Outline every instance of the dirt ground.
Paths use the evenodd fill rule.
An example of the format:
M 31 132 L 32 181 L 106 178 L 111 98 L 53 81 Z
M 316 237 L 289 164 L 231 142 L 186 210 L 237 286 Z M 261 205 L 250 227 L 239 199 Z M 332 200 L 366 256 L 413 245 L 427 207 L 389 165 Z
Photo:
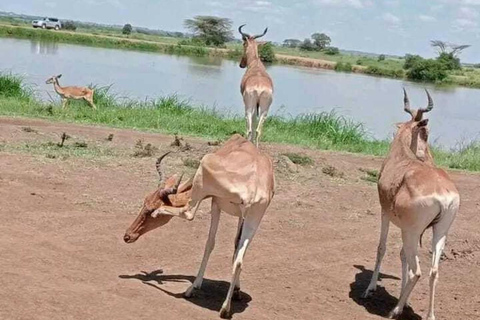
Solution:
M 138 139 L 159 149 L 156 154 L 168 150 L 176 151 L 164 161 L 167 175 L 186 170 L 190 174 L 195 170 L 184 165 L 186 159 L 197 159 L 216 148 L 208 145 L 206 140 L 183 138 L 191 147 L 190 151 L 169 145 L 174 137 L 151 133 L 23 119 L 0 118 L 0 271 L 0 319 L 216 319 L 227 290 L 230 277 L 236 219 L 227 215 L 222 216 L 215 249 L 212 254 L 202 290 L 192 299 L 183 299 L 182 294 L 193 280 L 200 265 L 209 226 L 208 203 L 204 204 L 197 218 L 191 222 L 175 219 L 164 227 L 148 233 L 133 244 L 125 244 L 122 239 L 124 232 L 136 216 L 145 195 L 156 187 L 155 157 L 133 157 Z M 275 159 L 277 188 L 273 201 L 247 254 L 242 275 L 242 299 L 233 303 L 233 319 L 380 319 L 395 305 L 400 290 L 399 230 L 392 226 L 378 290 L 371 299 L 359 299 L 372 273 L 379 234 L 379 208 L 375 184 L 364 180 L 364 169 L 379 169 L 382 159 L 366 156 L 317 151 L 291 146 L 265 144 L 261 147 Z M 480 319 L 480 215 L 479 174 L 450 172 L 462 195 L 461 211 L 450 233 L 437 287 L 436 319 Z M 405 312 L 401 319 L 421 319 L 427 312 L 431 232 L 427 230 L 421 252 L 422 276 L 410 299 L 411 308 Z M 72 137 L 64 143 L 70 147 L 76 142 L 87 142 L 86 150 L 93 149 L 97 151 L 60 156 L 43 152 L 41 146 L 48 142 L 58 142 L 63 131 Z M 309 155 L 314 161 L 314 165 L 287 167 L 281 156 L 285 151 Z M 334 166 L 336 175 L 322 173 L 327 166 Z M 113 133 L 113 141 L 105 139 Z

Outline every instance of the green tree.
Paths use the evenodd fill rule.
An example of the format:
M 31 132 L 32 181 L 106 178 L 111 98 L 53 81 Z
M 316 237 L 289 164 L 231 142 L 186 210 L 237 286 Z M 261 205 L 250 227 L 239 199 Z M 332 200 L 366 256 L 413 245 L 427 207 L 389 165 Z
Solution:
M 69 20 L 62 23 L 62 28 L 66 30 L 68 30 L 75 31 L 77 28 L 76 24 L 72 21 Z
M 460 59 L 457 57 L 452 53 L 443 52 L 439 54 L 439 56 L 435 59 L 438 61 L 442 64 L 444 65 L 447 70 L 460 70 L 461 66 Z
M 311 40 L 308 38 L 307 38 L 299 45 L 300 50 L 309 51 L 314 51 L 315 49 L 315 47 Z
M 384 61 L 386 58 L 385 54 L 380 54 L 378 57 L 378 61 Z
M 265 42 L 267 43 L 260 44 L 259 47 L 259 56 L 262 61 L 271 63 L 275 61 L 275 57 L 274 48 L 273 44 L 270 42 Z
M 431 59 L 426 59 L 420 58 L 413 61 L 407 73 L 407 78 L 412 80 L 423 81 L 430 81 L 435 82 L 444 80 L 448 75 L 447 71 L 445 67 L 442 63 L 437 60 Z
M 122 34 L 129 35 L 130 35 L 133 29 L 131 24 L 125 24 L 122 30 Z
M 206 45 L 221 46 L 225 44 L 225 42 L 230 41 L 233 37 L 233 33 L 231 29 L 232 23 L 231 19 L 212 16 L 196 16 L 192 19 L 186 19 L 184 22 L 184 26 L 194 33 L 195 37 L 199 38 L 204 41 Z
M 422 57 L 418 55 L 406 54 L 404 58 L 405 60 L 404 66 L 403 67 L 404 69 L 408 69 L 412 68 L 413 65 L 418 61 L 423 59 Z
M 301 44 L 303 42 L 297 39 L 285 39 L 283 42 L 282 46 L 284 47 L 295 48 L 299 47 Z
M 312 40 L 313 38 L 313 43 L 315 47 L 319 50 L 322 50 L 329 46 L 331 42 L 331 38 L 327 35 L 324 33 L 315 33 L 311 35 Z
M 326 48 L 322 51 L 326 54 L 329 55 L 336 55 L 340 53 L 339 49 L 336 47 L 330 46 Z

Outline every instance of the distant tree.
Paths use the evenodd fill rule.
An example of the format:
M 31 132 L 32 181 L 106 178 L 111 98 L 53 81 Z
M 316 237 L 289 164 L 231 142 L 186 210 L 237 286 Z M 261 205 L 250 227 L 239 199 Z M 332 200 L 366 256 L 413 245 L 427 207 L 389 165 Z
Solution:
M 430 42 L 432 47 L 436 48 L 439 55 L 443 53 L 448 53 L 455 57 L 459 54 L 465 49 L 471 46 L 472 45 L 458 45 L 439 40 L 431 40 Z
M 403 67 L 404 69 L 408 69 L 412 68 L 413 65 L 418 61 L 423 59 L 421 56 L 417 55 L 406 54 L 404 58 L 405 60 L 404 66 Z
M 322 51 L 326 54 L 329 55 L 336 55 L 340 53 L 339 49 L 336 47 L 330 46 L 326 48 Z
M 131 24 L 125 24 L 122 30 L 122 34 L 129 35 L 130 35 L 133 29 Z
M 260 45 L 259 48 L 259 56 L 262 61 L 271 63 L 275 61 L 275 57 L 274 48 L 273 44 L 271 42 L 267 42 L 265 43 Z
M 232 23 L 231 19 L 212 16 L 196 16 L 192 19 L 186 19 L 184 22 L 185 27 L 194 33 L 195 37 L 202 39 L 206 45 L 221 46 L 225 44 L 229 40 L 233 39 L 233 33 L 231 29 Z
M 411 66 L 407 72 L 407 78 L 412 80 L 423 81 L 431 81 L 435 82 L 444 80 L 448 75 L 447 70 L 443 64 L 437 60 L 433 59 L 425 59 L 421 58 L 412 60 Z
M 435 59 L 444 65 L 447 70 L 460 70 L 461 66 L 460 59 L 457 57 L 452 53 L 449 53 L 443 52 Z
M 313 38 L 313 43 L 315 47 L 319 50 L 322 50 L 329 46 L 331 42 L 331 38 L 327 35 L 324 33 L 315 33 L 311 35 L 312 40 Z
M 386 58 L 385 54 L 380 54 L 378 57 L 378 61 L 384 61 Z
M 300 50 L 309 51 L 314 51 L 316 49 L 314 45 L 310 39 L 308 38 L 307 38 L 299 45 Z
M 77 28 L 76 24 L 72 21 L 68 20 L 69 21 L 64 21 L 62 24 L 62 28 L 66 30 L 75 31 Z
M 285 39 L 283 42 L 282 46 L 292 48 L 296 48 L 300 46 L 302 42 L 303 41 L 301 41 L 297 39 Z

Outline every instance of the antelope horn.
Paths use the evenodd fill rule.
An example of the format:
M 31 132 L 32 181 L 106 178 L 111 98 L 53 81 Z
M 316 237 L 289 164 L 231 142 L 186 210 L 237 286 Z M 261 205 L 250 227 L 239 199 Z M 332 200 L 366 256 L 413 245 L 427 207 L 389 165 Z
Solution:
M 413 116 L 412 110 L 411 110 L 409 101 L 407 93 L 405 88 L 403 88 L 404 96 L 404 111 L 408 113 Z
M 426 108 L 421 108 L 420 107 L 419 112 L 425 113 L 423 112 L 428 112 L 432 110 L 434 105 L 433 100 L 427 89 L 425 89 L 425 91 L 427 95 L 428 100 L 428 104 Z
M 159 184 L 162 184 L 163 180 L 163 175 L 161 169 L 161 163 L 164 157 L 168 155 L 170 152 L 171 151 L 167 152 L 158 158 L 156 162 L 156 169 L 159 175 Z
M 242 28 L 247 24 L 242 24 L 244 25 L 239 26 L 238 30 L 241 35 L 242 35 L 242 39 L 245 40 L 246 38 L 250 38 L 250 35 L 247 34 L 242 31 Z
M 182 172 L 182 173 L 178 179 L 177 180 L 174 187 L 172 188 L 176 191 L 174 192 L 177 193 L 182 179 L 184 175 L 184 172 Z
M 253 39 L 255 39 L 259 38 L 263 36 L 267 33 L 268 29 L 268 28 L 269 27 L 265 28 L 264 32 L 260 35 L 257 35 L 253 36 Z

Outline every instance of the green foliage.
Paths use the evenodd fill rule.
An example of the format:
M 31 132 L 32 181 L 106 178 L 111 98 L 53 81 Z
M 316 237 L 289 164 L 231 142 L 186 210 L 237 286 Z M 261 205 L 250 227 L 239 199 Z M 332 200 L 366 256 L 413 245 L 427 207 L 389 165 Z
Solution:
M 292 48 L 296 48 L 300 46 L 302 42 L 301 40 L 295 39 L 285 39 L 282 45 L 284 47 Z
M 346 63 L 342 62 L 337 62 L 336 66 L 335 64 L 335 69 L 336 71 L 345 72 L 350 72 L 352 71 L 352 67 L 351 63 L 347 62 Z
M 300 44 L 299 49 L 301 50 L 308 51 L 312 51 L 316 50 L 316 48 L 315 46 L 309 38 L 307 38 Z
M 337 47 L 333 47 L 331 46 L 326 48 L 322 51 L 326 54 L 329 55 L 336 55 L 340 54 L 340 52 L 338 48 Z
M 271 63 L 275 61 L 275 56 L 274 47 L 272 43 L 270 42 L 266 42 L 266 43 L 259 45 L 259 56 L 262 61 L 265 62 Z
M 396 78 L 402 78 L 406 75 L 405 74 L 404 70 L 400 69 L 383 68 L 376 66 L 369 66 L 363 71 L 367 74 L 379 76 L 382 76 Z
M 185 27 L 187 28 L 195 34 L 195 36 L 204 41 L 206 45 L 222 46 L 229 40 L 233 39 L 233 33 L 231 29 L 232 23 L 231 19 L 212 16 L 196 16 L 192 19 L 186 19 L 184 23 Z
M 72 31 L 76 31 L 77 27 L 75 23 L 73 21 L 67 20 L 62 23 L 62 27 L 63 29 Z
M 313 40 L 313 45 L 315 46 L 316 50 L 322 50 L 329 46 L 331 42 L 331 38 L 327 35 L 324 33 L 315 33 L 311 35 L 311 37 Z
M 403 68 L 407 70 L 408 69 L 412 68 L 413 65 L 419 61 L 423 60 L 423 58 L 421 56 L 417 55 L 406 54 L 404 58 L 405 60 L 405 62 Z
M 416 59 L 413 63 L 411 67 L 407 72 L 407 78 L 411 80 L 422 81 L 429 81 L 433 82 L 442 81 L 446 79 L 448 75 L 445 65 L 437 60 L 429 59 L 425 59 Z
M 130 35 L 131 34 L 133 29 L 131 24 L 125 24 L 122 30 L 122 34 L 126 35 Z
M 441 52 L 437 58 L 435 59 L 439 62 L 444 66 L 446 70 L 460 70 L 461 68 L 460 59 L 457 57 L 452 53 Z
M 4 74 L 0 73 L 0 97 L 10 97 L 22 99 L 30 99 L 32 96 L 32 91 L 28 88 L 26 88 L 23 84 L 22 78 L 11 74 Z
M 384 61 L 386 58 L 385 54 L 380 54 L 378 57 L 378 61 Z

